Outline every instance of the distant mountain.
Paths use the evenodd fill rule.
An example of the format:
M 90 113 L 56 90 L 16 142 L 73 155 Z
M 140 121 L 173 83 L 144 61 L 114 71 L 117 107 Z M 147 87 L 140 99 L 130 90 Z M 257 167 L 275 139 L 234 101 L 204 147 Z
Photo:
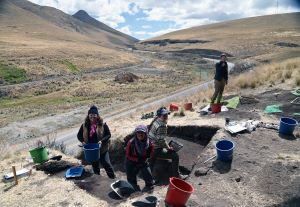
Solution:
M 121 67 L 125 65 L 134 64 L 139 61 L 135 55 L 126 49 L 136 43 L 136 39 L 113 29 L 99 22 L 91 24 L 78 19 L 77 18 L 88 15 L 76 15 L 76 18 L 57 9 L 50 7 L 37 5 L 25 0 L 0 0 L 0 71 L 2 63 L 15 66 L 25 70 L 28 77 L 35 79 L 39 79 L 48 76 L 58 76 L 71 73 L 81 70 L 84 71 L 93 69 Z
M 99 21 L 90 16 L 87 12 L 83 10 L 80 10 L 73 15 L 72 16 L 81 21 L 89 24 L 99 29 L 115 34 L 131 40 L 134 42 L 136 42 L 139 40 L 126 34 L 120 32 L 114 29 Z
M 30 12 L 59 27 L 73 32 L 77 32 L 86 35 L 95 39 L 99 38 L 99 39 L 103 40 L 103 35 L 106 36 L 107 41 L 112 44 L 118 46 L 126 46 L 134 44 L 138 40 L 111 28 L 104 24 L 96 20 L 91 17 L 85 12 L 79 12 L 79 14 L 74 17 L 63 12 L 55 8 L 46 6 L 40 6 L 25 0 L 10 0 L 10 2 L 19 7 Z

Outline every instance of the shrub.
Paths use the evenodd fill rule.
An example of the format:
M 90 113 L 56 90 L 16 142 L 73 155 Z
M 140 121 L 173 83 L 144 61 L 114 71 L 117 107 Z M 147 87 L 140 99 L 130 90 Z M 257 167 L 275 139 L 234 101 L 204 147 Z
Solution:
M 295 78 L 295 84 L 296 86 L 300 86 L 300 77 L 296 77 L 298 78 Z
M 290 79 L 292 76 L 292 72 L 293 71 L 289 70 L 285 72 L 285 76 L 283 76 L 287 79 Z
M 12 83 L 18 83 L 23 82 L 27 80 L 28 80 L 26 73 L 27 72 L 23 69 L 19 68 L 15 66 L 7 65 L 0 62 L 0 79 L 4 80 L 5 82 Z
M 38 146 L 36 147 L 46 146 L 48 148 L 57 150 L 63 153 L 66 153 L 66 144 L 65 146 L 64 142 L 57 142 L 55 138 L 54 139 L 50 139 L 50 138 L 48 135 L 46 141 L 44 141 L 38 140 L 36 144 Z

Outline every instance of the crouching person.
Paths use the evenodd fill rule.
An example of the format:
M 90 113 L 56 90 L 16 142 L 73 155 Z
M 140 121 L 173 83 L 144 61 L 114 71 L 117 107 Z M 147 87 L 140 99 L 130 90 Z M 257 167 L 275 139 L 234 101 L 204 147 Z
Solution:
M 137 176 L 140 171 L 145 182 L 145 186 L 143 190 L 145 192 L 153 190 L 153 179 L 150 168 L 148 162 L 148 158 L 152 157 L 154 149 L 154 146 L 147 136 L 147 127 L 143 125 L 139 125 L 134 132 L 135 133 L 133 138 L 129 140 L 126 146 L 126 167 L 127 181 L 134 187 L 137 192 L 141 190 L 137 183 Z
M 91 107 L 88 112 L 88 116 L 86 117 L 85 121 L 82 126 L 83 126 L 83 144 L 90 143 L 97 143 L 101 144 L 100 153 L 100 160 L 92 163 L 93 170 L 95 174 L 100 174 L 100 163 L 101 163 L 105 170 L 109 178 L 113 179 L 116 178 L 113 168 L 110 162 L 109 153 L 109 147 L 111 135 L 108 125 L 105 123 L 103 123 L 103 119 L 99 116 L 98 110 L 96 106 L 91 106 Z

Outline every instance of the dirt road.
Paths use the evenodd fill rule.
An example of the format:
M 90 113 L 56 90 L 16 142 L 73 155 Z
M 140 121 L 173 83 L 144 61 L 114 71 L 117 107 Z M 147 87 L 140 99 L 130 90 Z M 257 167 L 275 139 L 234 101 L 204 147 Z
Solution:
M 213 81 L 208 81 L 208 82 L 193 86 L 184 89 L 176 92 L 166 97 L 154 100 L 150 102 L 138 103 L 140 104 L 133 105 L 118 112 L 106 113 L 104 115 L 106 118 L 107 116 L 106 121 L 113 121 L 118 119 L 122 117 L 129 116 L 132 114 L 136 113 L 138 111 L 143 111 L 148 109 L 154 107 L 167 104 L 168 103 L 176 100 L 185 98 L 186 97 L 197 93 L 200 91 L 207 90 L 213 83 Z M 79 150 L 78 146 L 78 142 L 76 137 L 77 133 L 77 129 L 71 129 L 67 132 L 64 132 L 64 135 L 61 135 L 57 134 L 57 139 L 55 139 L 59 142 L 64 142 L 68 147 L 68 153 L 72 154 L 77 152 Z M 234 63 L 229 63 L 229 69 L 230 71 L 234 67 Z M 219 60 L 209 59 L 207 60 L 213 61 L 217 61 Z
M 52 137 L 55 137 L 57 142 L 63 142 L 67 145 L 67 154 L 75 154 L 79 150 L 77 138 L 76 138 L 79 120 L 83 120 L 85 115 L 85 110 L 81 107 L 73 111 L 63 114 L 55 115 L 27 121 L 20 123 L 13 123 L 1 129 L 2 133 L 2 137 L 5 134 L 18 139 L 18 144 L 14 145 L 14 148 L 24 148 L 33 145 L 38 140 L 44 140 L 50 135 L 39 136 L 43 134 L 51 134 L 51 132 L 56 131 L 55 127 L 62 128 L 58 126 L 61 124 L 74 128 L 65 129 L 55 133 Z M 167 97 L 158 97 L 133 105 L 129 103 L 122 106 L 114 106 L 101 109 L 102 116 L 104 116 L 106 121 L 109 122 L 117 120 L 122 117 L 129 116 L 139 111 L 145 111 L 150 108 L 161 106 L 173 101 L 185 98 L 201 91 L 206 90 L 213 84 L 213 80 L 207 82 L 187 87 L 168 95 Z M 134 70 L 138 67 L 136 66 L 125 68 L 128 70 Z M 229 71 L 234 67 L 234 63 L 229 63 Z M 219 60 L 208 59 L 207 60 L 215 62 Z M 22 138 L 19 136 L 23 134 L 27 134 Z M 38 128 L 34 126 L 41 126 Z M 146 70 L 150 70 L 148 67 Z

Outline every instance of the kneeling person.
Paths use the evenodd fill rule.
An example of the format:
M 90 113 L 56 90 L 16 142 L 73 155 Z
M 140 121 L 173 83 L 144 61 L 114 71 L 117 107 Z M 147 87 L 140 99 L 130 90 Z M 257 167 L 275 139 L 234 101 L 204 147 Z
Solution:
M 141 191 L 137 183 L 137 174 L 141 171 L 143 178 L 145 182 L 145 187 L 142 191 L 149 191 L 153 189 L 153 179 L 149 165 L 147 161 L 153 154 L 154 146 L 147 136 L 147 127 L 143 125 L 139 125 L 135 130 L 135 134 L 133 138 L 129 140 L 126 146 L 126 169 L 127 179 L 130 184 L 136 189 L 134 190 Z

